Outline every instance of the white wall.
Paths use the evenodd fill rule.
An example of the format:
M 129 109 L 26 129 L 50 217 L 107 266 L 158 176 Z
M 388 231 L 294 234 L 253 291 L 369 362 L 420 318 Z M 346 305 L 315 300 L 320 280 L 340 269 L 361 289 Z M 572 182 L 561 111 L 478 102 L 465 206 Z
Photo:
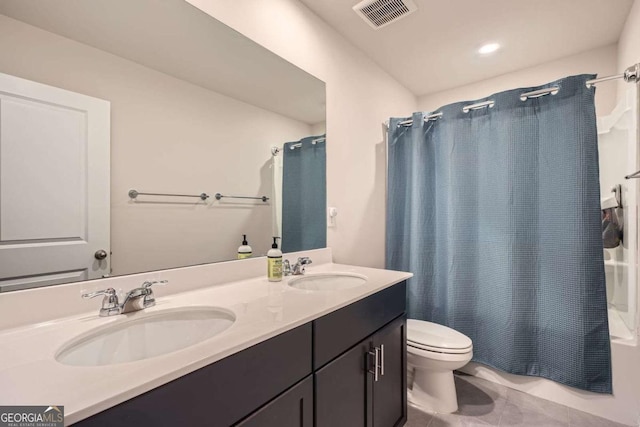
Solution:
M 363 53 L 352 45 L 297 0 L 237 0 L 233 1 L 187 0 L 191 3 L 289 61 L 326 82 L 327 86 L 327 141 L 328 205 L 338 207 L 337 227 L 328 229 L 328 244 L 333 250 L 335 262 L 380 267 L 384 265 L 385 186 L 385 151 L 382 122 L 391 116 L 405 115 L 416 109 L 416 98 Z
M 623 72 L 627 67 L 640 62 L 640 0 L 635 0 L 626 22 L 618 44 L 618 72 Z M 627 89 L 629 83 L 620 82 L 618 86 L 620 93 Z
M 271 241 L 271 206 L 262 202 L 237 203 L 217 202 L 212 198 L 206 203 L 196 203 L 197 199 L 160 199 L 140 196 L 140 200 L 161 200 L 172 203 L 133 203 L 128 198 L 128 189 L 151 192 L 162 192 L 255 195 L 271 195 L 271 146 L 299 139 L 312 133 L 309 125 L 235 100 L 77 42 L 53 34 L 0 15 L 0 72 L 13 75 L 111 101 L 112 226 L 111 233 L 113 274 L 124 274 L 234 258 L 243 233 L 247 233 L 255 254 L 266 253 Z
M 321 123 L 316 123 L 312 125 L 311 126 L 311 134 L 314 135 L 320 135 L 324 133 L 326 133 L 326 122 L 319 122 Z
M 448 90 L 419 97 L 418 102 L 418 109 L 422 111 L 434 111 L 444 105 L 455 102 L 467 100 L 471 101 L 479 98 L 483 98 L 500 91 L 521 87 L 529 87 L 544 84 L 569 75 L 594 73 L 603 76 L 617 74 L 617 45 L 610 45 L 529 68 L 506 74 L 472 84 L 458 87 Z M 616 90 L 615 83 L 605 84 L 597 86 L 596 104 L 597 114 L 602 115 L 609 114 L 616 104 Z

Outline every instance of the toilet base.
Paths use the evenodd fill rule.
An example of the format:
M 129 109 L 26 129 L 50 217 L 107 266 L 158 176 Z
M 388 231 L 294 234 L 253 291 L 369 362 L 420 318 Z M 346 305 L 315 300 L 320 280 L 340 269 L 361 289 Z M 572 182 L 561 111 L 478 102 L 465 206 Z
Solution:
M 453 373 L 452 371 L 437 371 L 418 368 L 414 368 L 413 376 L 412 387 L 408 392 L 408 399 L 410 403 L 418 407 L 431 412 L 444 413 L 452 413 L 458 411 L 458 404 Z

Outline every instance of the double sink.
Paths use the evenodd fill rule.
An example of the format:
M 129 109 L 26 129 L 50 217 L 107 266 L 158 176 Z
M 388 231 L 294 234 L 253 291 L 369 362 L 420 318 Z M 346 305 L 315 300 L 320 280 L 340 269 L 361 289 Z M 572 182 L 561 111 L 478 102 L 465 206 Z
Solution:
M 143 311 L 103 327 L 96 328 L 73 339 L 58 350 L 55 357 L 59 363 L 74 366 L 100 366 L 131 362 L 146 359 L 177 351 L 194 345 L 220 334 L 232 326 L 237 318 L 232 311 L 217 307 L 201 306 L 203 307 L 187 307 L 161 310 L 147 313 Z M 307 292 L 325 292 L 340 291 L 358 287 L 367 283 L 367 276 L 353 273 L 332 272 L 303 275 L 289 280 L 286 285 L 297 290 Z

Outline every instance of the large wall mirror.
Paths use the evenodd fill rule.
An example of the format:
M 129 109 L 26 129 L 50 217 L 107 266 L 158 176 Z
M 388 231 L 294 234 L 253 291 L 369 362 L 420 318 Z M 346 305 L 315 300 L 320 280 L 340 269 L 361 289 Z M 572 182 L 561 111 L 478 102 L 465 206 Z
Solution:
M 0 0 L 0 292 L 234 259 L 245 234 L 255 256 L 264 255 L 271 246 L 273 236 L 280 237 L 284 252 L 326 247 L 325 124 L 325 84 L 182 0 Z

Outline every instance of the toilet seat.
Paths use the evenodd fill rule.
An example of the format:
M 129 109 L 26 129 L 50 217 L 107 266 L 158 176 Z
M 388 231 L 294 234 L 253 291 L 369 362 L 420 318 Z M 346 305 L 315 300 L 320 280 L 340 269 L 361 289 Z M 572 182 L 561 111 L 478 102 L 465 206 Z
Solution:
M 429 367 L 434 368 L 434 367 L 441 368 L 444 366 L 450 367 L 449 363 L 457 366 L 451 368 L 451 370 L 459 368 L 471 360 L 473 356 L 473 350 L 471 349 L 463 353 L 445 353 L 426 350 L 411 346 L 407 346 L 408 365 L 415 366 Z
M 407 346 L 426 351 L 445 354 L 463 354 L 471 352 L 473 347 L 471 339 L 465 335 L 451 328 L 438 324 L 430 322 L 413 319 L 407 320 Z
M 468 347 L 460 349 L 444 348 L 432 346 L 414 342 L 407 340 L 407 346 L 426 351 L 429 351 L 437 353 L 450 354 L 463 354 L 471 352 L 473 350 L 473 346 Z

